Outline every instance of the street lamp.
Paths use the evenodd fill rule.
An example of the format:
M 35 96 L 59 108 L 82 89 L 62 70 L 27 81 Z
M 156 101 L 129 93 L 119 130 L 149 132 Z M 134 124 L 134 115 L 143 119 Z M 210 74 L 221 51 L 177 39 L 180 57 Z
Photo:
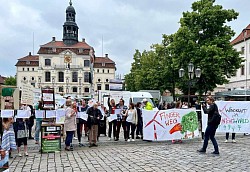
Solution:
M 200 78 L 201 74 L 201 69 L 198 67 L 197 66 L 196 70 L 193 64 L 193 63 L 189 63 L 188 66 L 188 75 L 189 79 L 188 84 L 188 108 L 190 104 L 190 95 L 191 81 L 194 77 L 194 75 L 198 78 Z M 179 70 L 179 77 L 182 78 L 184 76 L 185 72 L 186 71 L 182 68 L 180 69 Z M 193 70 L 195 69 L 195 71 Z
M 247 101 L 247 82 L 248 76 L 247 78 L 248 73 L 247 66 L 247 40 L 246 42 L 247 35 L 247 31 L 250 30 L 250 28 L 247 28 L 243 29 L 242 33 L 243 31 L 243 35 L 245 46 L 245 50 L 246 60 L 245 58 L 246 65 L 245 66 L 246 70 L 246 74 L 245 89 L 245 101 Z
M 38 77 L 38 88 L 42 87 L 41 86 L 41 77 Z

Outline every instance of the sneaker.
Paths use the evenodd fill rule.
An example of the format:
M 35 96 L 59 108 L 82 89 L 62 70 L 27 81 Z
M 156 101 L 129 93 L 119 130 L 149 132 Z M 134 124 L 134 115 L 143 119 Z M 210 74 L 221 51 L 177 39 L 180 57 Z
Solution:
M 223 141 L 226 143 L 229 141 L 227 140 Z
M 20 157 L 22 157 L 22 154 L 20 153 L 17 155 Z
M 108 138 L 108 141 L 111 141 L 111 138 Z
M 116 137 L 115 141 L 119 141 L 118 137 L 117 139 Z
M 25 156 L 29 156 L 30 155 L 26 152 L 25 151 Z
M 233 138 L 232 143 L 236 143 L 236 140 L 234 139 Z
M 205 153 L 207 152 L 203 149 L 199 149 L 198 151 L 197 149 L 197 152 L 201 153 Z
M 130 142 L 130 139 L 128 139 L 127 142 Z
M 98 147 L 98 145 L 96 144 L 92 144 L 93 147 Z
M 79 143 L 79 147 L 83 147 L 84 145 L 85 144 Z
M 72 139 L 77 140 L 79 139 L 75 137 Z
M 136 140 L 132 139 L 133 142 Z

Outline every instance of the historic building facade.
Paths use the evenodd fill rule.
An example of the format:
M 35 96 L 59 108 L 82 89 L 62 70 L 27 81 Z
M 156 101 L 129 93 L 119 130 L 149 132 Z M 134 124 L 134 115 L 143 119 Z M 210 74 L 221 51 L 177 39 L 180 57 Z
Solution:
M 63 37 L 62 41 L 58 41 L 54 36 L 51 41 L 43 45 L 41 45 L 37 55 L 31 55 L 31 53 L 27 56 L 19 59 L 16 65 L 17 69 L 17 86 L 22 89 L 22 83 L 30 83 L 36 88 L 47 87 L 51 87 L 55 89 L 55 93 L 62 94 L 72 94 L 82 96 L 90 96 L 95 94 L 99 90 L 109 90 L 109 80 L 115 78 L 115 62 L 110 59 L 107 54 L 105 57 L 95 57 L 94 48 L 87 44 L 86 40 L 78 41 L 78 27 L 75 19 L 76 15 L 75 9 L 70 1 L 70 5 L 66 8 L 66 20 L 63 26 Z

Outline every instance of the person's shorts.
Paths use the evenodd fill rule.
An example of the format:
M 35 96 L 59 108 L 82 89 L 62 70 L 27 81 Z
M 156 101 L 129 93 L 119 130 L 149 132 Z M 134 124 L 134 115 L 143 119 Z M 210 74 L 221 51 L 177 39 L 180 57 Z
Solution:
M 19 148 L 23 143 L 26 147 L 27 143 L 27 137 L 23 137 L 25 138 L 18 138 L 17 140 L 17 144 Z

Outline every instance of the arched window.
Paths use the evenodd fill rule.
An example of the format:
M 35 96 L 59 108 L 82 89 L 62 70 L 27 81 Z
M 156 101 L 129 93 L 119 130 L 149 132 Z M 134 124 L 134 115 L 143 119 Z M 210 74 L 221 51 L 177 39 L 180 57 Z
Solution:
M 78 72 L 73 72 L 72 75 L 72 82 L 78 82 Z
M 64 91 L 63 87 L 59 87 L 59 92 L 64 92 Z
M 85 93 L 89 93 L 89 88 L 87 86 L 84 90 Z
M 64 82 L 64 73 L 63 72 L 59 72 L 58 75 L 58 82 Z
M 72 90 L 72 92 L 77 93 L 77 87 L 73 87 Z
M 89 82 L 89 72 L 84 72 L 84 82 Z

